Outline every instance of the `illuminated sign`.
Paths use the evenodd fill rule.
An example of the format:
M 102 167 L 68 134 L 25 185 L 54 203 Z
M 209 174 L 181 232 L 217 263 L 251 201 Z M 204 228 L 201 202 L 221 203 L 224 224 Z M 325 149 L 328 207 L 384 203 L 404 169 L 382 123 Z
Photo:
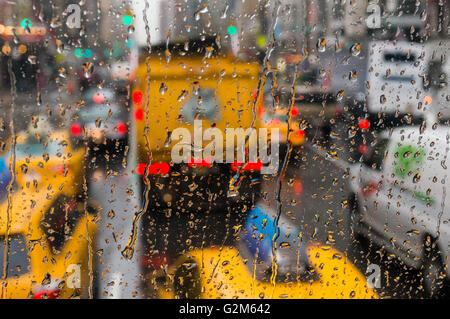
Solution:
M 27 32 L 23 27 L 7 26 L 0 24 L 0 35 L 7 36 L 12 36 L 13 34 L 13 29 L 16 35 L 21 35 L 38 36 L 42 36 L 46 35 L 47 31 L 45 27 L 35 27 L 31 26 Z

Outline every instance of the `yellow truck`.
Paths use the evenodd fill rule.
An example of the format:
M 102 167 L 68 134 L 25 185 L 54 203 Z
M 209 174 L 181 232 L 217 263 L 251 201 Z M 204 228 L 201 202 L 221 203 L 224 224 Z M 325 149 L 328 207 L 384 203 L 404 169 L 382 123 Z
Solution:
M 170 52 L 170 62 L 167 57 L 169 53 L 156 50 L 149 56 L 144 55 L 136 73 L 136 84 L 133 91 L 134 117 L 137 127 L 137 135 L 139 164 L 148 163 L 151 155 L 152 164 L 171 162 L 171 151 L 173 146 L 171 134 L 176 128 L 186 128 L 191 131 L 193 137 L 194 120 L 202 120 L 203 128 L 215 127 L 224 132 L 226 128 L 241 128 L 246 129 L 252 127 L 253 118 L 258 116 L 253 111 L 254 93 L 258 86 L 259 74 L 259 64 L 252 62 L 236 62 L 231 57 L 214 54 L 209 58 L 202 54 L 209 51 L 215 51 L 215 47 L 205 44 L 203 49 L 198 54 L 194 48 L 189 48 L 190 52 Z M 258 124 L 256 120 L 253 127 L 257 128 Z
M 142 191 L 148 206 L 147 214 L 143 215 L 143 227 L 146 233 L 147 254 L 145 265 L 153 268 L 155 260 L 164 260 L 168 263 L 184 251 L 186 239 L 193 245 L 199 247 L 203 240 L 208 244 L 222 240 L 226 231 L 239 224 L 259 191 L 260 171 L 264 165 L 259 157 L 250 159 L 247 151 L 239 158 L 240 147 L 249 142 L 245 135 L 253 129 L 257 133 L 260 123 L 255 98 L 260 76 L 259 63 L 242 61 L 220 51 L 215 42 L 197 40 L 184 43 L 152 48 L 151 53 L 143 51 L 132 89 L 133 112 L 136 130 L 137 152 L 137 166 L 134 173 L 141 175 Z M 217 223 L 211 224 L 206 231 L 214 231 L 210 238 L 200 236 L 205 218 L 210 212 Z M 185 227 L 188 223 L 195 224 L 192 230 Z M 188 151 L 180 153 L 174 149 L 182 150 L 186 145 Z M 230 130 L 237 134 L 229 138 Z
M 141 183 L 146 209 L 143 219 L 145 255 L 143 259 L 144 268 L 155 270 L 170 264 L 188 249 L 222 243 L 233 228 L 240 225 L 258 197 L 263 174 L 277 174 L 283 159 L 280 155 L 280 144 L 286 144 L 288 110 L 265 110 L 263 103 L 264 78 L 261 66 L 255 61 L 243 61 L 219 49 L 215 39 L 197 40 L 152 47 L 151 53 L 142 51 L 132 90 L 133 113 L 137 150 L 137 165 L 134 173 L 141 175 Z M 304 139 L 304 132 L 291 123 L 289 139 L 293 145 L 300 145 Z M 284 111 L 286 115 L 280 120 L 274 115 Z

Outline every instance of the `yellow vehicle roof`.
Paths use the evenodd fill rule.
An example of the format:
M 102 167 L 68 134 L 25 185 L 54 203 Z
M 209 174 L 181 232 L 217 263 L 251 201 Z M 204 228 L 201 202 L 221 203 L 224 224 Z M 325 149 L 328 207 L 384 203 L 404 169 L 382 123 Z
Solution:
M 10 234 L 11 233 L 27 232 L 31 217 L 35 214 L 42 214 L 45 210 L 45 206 L 50 204 L 51 200 L 47 196 L 56 196 L 56 193 L 60 193 L 59 186 L 61 185 L 53 185 L 52 191 L 47 190 L 47 183 L 42 183 L 37 189 L 32 187 L 27 188 L 20 185 L 14 190 L 10 196 L 9 202 L 7 195 L 0 204 L 0 235 L 5 234 L 8 222 Z M 54 142 L 67 143 L 68 147 L 71 147 L 69 135 L 65 130 L 59 130 L 49 135 L 46 139 L 49 142 Z M 25 142 L 29 135 L 23 134 L 18 134 L 16 143 L 19 144 Z M 16 163 L 16 173 L 20 170 Z
M 198 266 L 201 288 L 201 299 L 232 298 L 273 298 L 277 299 L 284 298 L 296 299 L 341 298 L 345 299 L 354 298 L 359 299 L 378 298 L 376 291 L 367 286 L 365 277 L 348 259 L 345 255 L 332 247 L 315 243 L 309 243 L 307 253 L 310 264 L 318 275 L 320 279 L 311 281 L 276 282 L 275 285 L 270 282 L 261 281 L 257 280 L 242 257 L 238 249 L 231 247 L 198 249 L 181 257 L 171 270 L 175 271 L 181 267 L 190 267 L 193 263 Z M 173 298 L 174 296 L 161 289 L 162 298 Z

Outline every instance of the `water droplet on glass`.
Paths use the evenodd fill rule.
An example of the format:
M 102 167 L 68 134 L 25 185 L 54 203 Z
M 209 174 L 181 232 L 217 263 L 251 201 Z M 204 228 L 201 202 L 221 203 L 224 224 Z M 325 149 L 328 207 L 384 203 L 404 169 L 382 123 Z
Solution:
M 165 83 L 163 83 L 165 82 L 161 83 L 160 88 L 159 90 L 160 94 L 164 95 L 167 91 L 167 87 Z
M 193 91 L 195 95 L 198 95 L 199 90 L 200 86 L 200 83 L 197 81 L 196 81 L 192 83 L 193 87 Z
M 361 48 L 361 47 L 359 43 L 355 43 L 351 48 L 350 51 L 353 56 L 358 56 L 360 54 Z
M 325 52 L 326 48 L 326 39 L 324 38 L 319 38 L 317 44 L 317 48 L 319 52 Z
M 28 58 L 28 62 L 33 65 L 35 65 L 37 62 L 37 57 L 33 55 L 29 55 Z
M 166 139 L 164 143 L 165 148 L 166 147 L 169 147 L 172 141 L 171 138 L 172 132 L 168 132 L 167 135 Z
M 84 74 L 86 78 L 90 78 L 92 76 L 94 69 L 94 64 L 91 62 L 86 62 L 88 63 L 83 63 L 82 65 L 84 72 Z
M 20 167 L 23 174 L 26 174 L 28 171 L 28 166 L 26 164 L 22 164 Z
M 177 101 L 179 101 L 179 102 L 185 99 L 188 93 L 188 91 L 184 90 L 182 90 L 181 94 L 178 96 Z
M 227 16 L 227 12 L 229 8 L 229 4 L 228 6 L 227 4 L 221 16 L 221 19 L 225 19 Z
M 58 76 L 62 78 L 65 78 L 66 76 L 66 69 L 64 68 L 59 68 L 58 71 Z

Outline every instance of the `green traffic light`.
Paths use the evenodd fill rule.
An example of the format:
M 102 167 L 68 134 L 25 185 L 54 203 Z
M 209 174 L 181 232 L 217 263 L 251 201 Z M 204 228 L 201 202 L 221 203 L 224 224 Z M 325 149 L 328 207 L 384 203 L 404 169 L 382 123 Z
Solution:
M 84 53 L 84 57 L 88 58 L 92 57 L 92 50 L 89 49 L 85 49 Z
M 230 25 L 229 27 L 228 25 L 227 32 L 230 35 L 235 35 L 237 33 L 237 29 L 236 26 L 232 25 Z
M 129 15 L 125 15 L 122 19 L 123 24 L 127 25 L 131 25 L 133 20 L 131 16 Z
M 92 50 L 91 49 L 87 49 L 77 48 L 76 50 L 75 48 L 74 54 L 77 58 L 81 58 L 83 57 L 87 58 L 91 58 L 93 54 Z
M 76 49 L 74 53 L 77 58 L 80 58 L 84 56 L 83 50 L 79 48 L 77 49 Z

